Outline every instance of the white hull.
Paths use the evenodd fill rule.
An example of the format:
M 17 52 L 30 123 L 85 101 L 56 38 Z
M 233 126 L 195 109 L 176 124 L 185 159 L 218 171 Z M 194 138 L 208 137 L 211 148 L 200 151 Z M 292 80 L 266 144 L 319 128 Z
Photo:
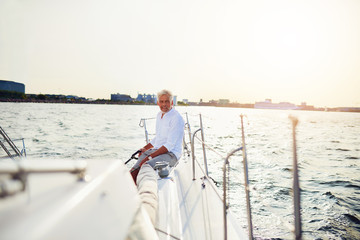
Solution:
M 121 161 L 95 160 L 87 161 L 86 181 L 78 181 L 76 175 L 68 173 L 35 173 L 37 169 L 42 171 L 51 169 L 62 169 L 72 161 L 63 161 L 51 160 L 24 160 L 27 164 L 23 164 L 23 168 L 33 172 L 29 175 L 26 190 L 12 196 L 8 196 L 0 200 L 0 239 L 37 239 L 167 239 L 224 239 L 223 209 L 222 202 L 213 183 L 205 178 L 200 178 L 204 175 L 197 166 L 196 171 L 196 180 L 192 181 L 192 166 L 189 160 L 181 160 L 177 167 L 172 171 L 168 177 L 162 179 L 156 175 L 158 186 L 158 207 L 156 213 L 155 227 L 151 222 L 151 218 L 146 211 L 128 170 Z M 228 239 L 243 239 L 247 238 L 228 214 Z M 0 168 L 9 172 L 9 163 L 0 162 Z
M 86 175 L 92 179 L 85 181 L 78 181 L 75 175 L 68 173 L 35 173 L 28 176 L 27 190 L 0 200 L 0 239 L 6 240 L 25 239 L 33 240 L 48 239 L 126 239 L 129 229 L 134 217 L 140 208 L 141 201 L 127 169 L 121 161 L 94 160 L 88 162 Z M 37 161 L 27 160 L 29 167 L 33 161 L 38 167 L 43 162 L 46 166 L 51 161 L 55 166 L 61 161 L 49 159 Z M 151 227 L 148 236 L 154 236 L 155 232 Z M 150 222 L 147 215 L 143 212 L 145 222 Z M 1 167 L 3 162 L 0 162 Z

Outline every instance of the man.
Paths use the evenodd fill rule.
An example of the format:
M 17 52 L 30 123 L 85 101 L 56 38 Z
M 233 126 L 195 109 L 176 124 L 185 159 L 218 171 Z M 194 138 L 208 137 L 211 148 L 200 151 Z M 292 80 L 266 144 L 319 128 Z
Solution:
M 140 156 L 137 162 L 130 171 L 135 183 L 136 183 L 136 179 L 141 166 L 146 163 L 154 168 L 156 162 L 167 162 L 171 167 L 175 165 L 181 156 L 182 148 L 182 143 L 184 132 L 184 121 L 181 115 L 173 107 L 173 97 L 170 91 L 166 90 L 163 90 L 158 93 L 158 99 L 157 104 L 160 108 L 160 112 L 157 114 L 156 123 L 156 136 L 146 145 L 141 150 Z

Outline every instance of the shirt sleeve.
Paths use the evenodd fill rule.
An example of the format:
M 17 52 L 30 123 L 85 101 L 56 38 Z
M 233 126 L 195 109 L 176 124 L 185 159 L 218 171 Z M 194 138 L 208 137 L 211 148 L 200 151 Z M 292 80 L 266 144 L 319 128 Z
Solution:
M 182 142 L 184 131 L 184 121 L 181 116 L 182 115 L 177 115 L 177 116 L 173 118 L 171 122 L 169 131 L 166 142 L 164 145 L 164 147 L 166 147 L 168 151 L 171 151 L 176 148 L 177 145 Z
M 150 142 L 155 148 L 156 144 L 156 134 L 150 141 Z M 155 127 L 156 131 L 158 127 L 159 114 L 159 112 L 156 117 Z
M 150 143 L 153 145 L 151 146 L 155 146 L 156 138 L 156 136 L 150 140 Z

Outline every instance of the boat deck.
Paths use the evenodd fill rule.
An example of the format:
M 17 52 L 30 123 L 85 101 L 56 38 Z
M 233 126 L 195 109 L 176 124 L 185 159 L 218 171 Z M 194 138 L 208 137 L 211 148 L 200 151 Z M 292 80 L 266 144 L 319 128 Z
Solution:
M 199 166 L 196 163 L 196 179 L 193 181 L 192 170 L 192 162 L 187 159 L 180 161 L 177 167 L 172 171 L 168 177 L 158 180 L 158 211 L 157 222 L 155 227 L 158 233 L 160 239 L 224 239 L 224 228 L 223 205 L 221 198 L 213 182 L 205 177 Z M 248 239 L 247 233 L 237 226 L 230 212 L 227 215 L 228 228 L 228 239 Z

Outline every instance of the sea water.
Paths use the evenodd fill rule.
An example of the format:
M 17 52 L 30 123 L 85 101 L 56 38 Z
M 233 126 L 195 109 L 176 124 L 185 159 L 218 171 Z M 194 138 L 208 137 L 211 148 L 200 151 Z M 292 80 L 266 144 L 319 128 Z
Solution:
M 219 183 L 219 191 L 222 191 L 222 170 L 225 158 L 229 152 L 241 146 L 241 125 L 240 114 L 244 115 L 244 127 L 249 173 L 251 205 L 253 220 L 254 236 L 264 238 L 293 239 L 292 228 L 294 223 L 293 208 L 292 171 L 293 152 L 292 127 L 289 115 L 295 116 L 300 120 L 296 131 L 301 193 L 301 214 L 304 239 L 360 239 L 360 113 L 269 110 L 211 107 L 187 107 L 177 106 L 177 110 L 189 119 L 192 132 L 200 128 L 200 113 L 203 124 L 205 141 L 209 148 L 206 152 L 210 176 Z M 159 110 L 157 106 L 73 104 L 17 103 L 0 103 L 0 125 L 12 139 L 25 138 L 27 158 L 68 159 L 118 159 L 125 162 L 134 152 L 145 144 L 145 132 L 141 118 L 146 118 L 146 126 L 151 138 L 154 132 L 155 122 L 154 117 Z M 247 227 L 242 155 L 240 151 L 230 158 L 230 208 L 243 228 Z M 203 158 L 201 143 L 197 141 L 195 150 L 198 161 Z M 22 143 L 15 142 L 20 148 Z M 130 162 L 128 168 L 134 163 Z

